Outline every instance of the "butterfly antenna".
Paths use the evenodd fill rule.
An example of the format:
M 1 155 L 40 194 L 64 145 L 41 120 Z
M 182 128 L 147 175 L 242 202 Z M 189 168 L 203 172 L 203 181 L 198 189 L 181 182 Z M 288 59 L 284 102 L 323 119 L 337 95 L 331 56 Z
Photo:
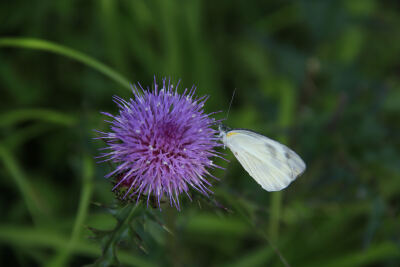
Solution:
M 232 95 L 228 109 L 226 119 L 227 120 L 229 115 L 230 109 L 233 102 L 234 97 L 236 90 L 236 88 L 235 88 Z

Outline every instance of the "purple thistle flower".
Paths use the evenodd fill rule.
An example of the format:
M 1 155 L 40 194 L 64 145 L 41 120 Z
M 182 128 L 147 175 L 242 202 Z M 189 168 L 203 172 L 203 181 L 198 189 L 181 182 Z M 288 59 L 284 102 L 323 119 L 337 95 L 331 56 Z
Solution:
M 98 132 L 102 135 L 98 139 L 104 140 L 109 151 L 100 155 L 106 159 L 101 162 L 108 161 L 118 164 L 115 170 L 108 174 L 107 178 L 115 175 L 119 177 L 113 190 L 123 187 L 127 188 L 126 192 L 123 197 L 137 197 L 136 202 L 141 195 L 147 195 L 147 204 L 151 194 L 155 197 L 159 205 L 164 195 L 169 198 L 170 204 L 180 209 L 179 195 L 184 192 L 190 198 L 188 191 L 191 186 L 206 196 L 213 191 L 208 188 L 212 185 L 205 179 L 206 175 L 213 177 L 209 172 L 208 168 L 219 167 L 212 162 L 211 157 L 221 157 L 213 148 L 221 146 L 218 142 L 217 131 L 211 128 L 217 122 L 204 112 L 202 108 L 208 97 L 194 98 L 195 86 L 189 92 L 186 88 L 182 95 L 177 92 L 178 84 L 174 90 L 172 83 L 164 79 L 161 90 L 154 79 L 154 91 L 145 90 L 139 85 L 141 92 L 135 86 L 132 90 L 135 98 L 128 101 L 114 95 L 114 101 L 119 107 L 119 114 L 115 116 L 105 112 L 101 113 L 112 118 L 110 132 Z

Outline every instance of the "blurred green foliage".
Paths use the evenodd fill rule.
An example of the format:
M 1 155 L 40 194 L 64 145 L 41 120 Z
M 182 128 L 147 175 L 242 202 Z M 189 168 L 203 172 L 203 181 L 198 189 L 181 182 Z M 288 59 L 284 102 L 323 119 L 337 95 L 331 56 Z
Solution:
M 227 123 L 231 127 L 249 128 L 288 144 L 304 158 L 308 167 L 304 175 L 281 193 L 267 193 L 252 180 L 227 150 L 228 162 L 218 161 L 227 171 L 216 170 L 213 174 L 222 180 L 214 183 L 215 200 L 184 200 L 182 212 L 164 206 L 163 212 L 152 211 L 172 233 L 165 231 L 151 220 L 143 221 L 143 246 L 122 244 L 117 253 L 120 262 L 127 266 L 317 266 L 398 266 L 400 262 L 400 75 L 400 6 L 398 1 L 357 0 L 295 1 L 216 1 L 108 0 L 88 1 L 66 0 L 44 1 L 1 1 L 0 6 L 0 190 L 0 266 L 78 266 L 94 262 L 101 254 L 100 245 L 93 239 L 88 227 L 109 230 L 116 225 L 115 218 L 91 202 L 112 204 L 111 184 L 102 177 L 110 170 L 106 164 L 96 165 L 93 159 L 102 143 L 94 140 L 93 129 L 107 129 L 99 111 L 117 112 L 111 100 L 113 94 L 130 98 L 129 83 L 151 84 L 153 77 L 170 77 L 175 82 L 181 78 L 183 87 L 197 86 L 199 95 L 210 94 L 206 107 L 207 112 L 222 110 L 216 118 L 224 118 L 234 88 L 238 88 Z M 213 201 L 217 201 L 230 211 L 216 207 Z

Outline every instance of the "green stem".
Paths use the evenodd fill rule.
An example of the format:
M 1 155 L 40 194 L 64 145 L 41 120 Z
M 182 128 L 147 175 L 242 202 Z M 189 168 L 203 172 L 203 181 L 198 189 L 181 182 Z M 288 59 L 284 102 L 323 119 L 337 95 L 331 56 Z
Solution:
M 80 234 L 89 208 L 90 200 L 92 194 L 93 188 L 93 164 L 92 160 L 88 155 L 84 155 L 83 160 L 82 190 L 77 214 L 75 222 L 70 239 L 67 246 L 62 249 L 54 258 L 54 259 L 48 262 L 47 266 L 64 266 L 67 264 L 68 260 L 73 248 L 76 244 L 79 239 Z
M 40 199 L 39 196 L 32 186 L 22 170 L 16 160 L 13 156 L 5 147 L 0 144 L 0 161 L 2 161 L 11 178 L 13 178 L 18 187 L 27 207 L 30 214 L 36 225 L 39 219 L 48 212 L 48 209 Z
M 282 192 L 272 192 L 271 195 L 270 219 L 269 232 L 269 237 L 271 242 L 275 243 L 278 241 L 279 231 L 279 227 L 280 215 L 282 204 Z
M 126 233 L 126 231 L 129 231 L 129 224 L 136 213 L 137 209 L 138 211 L 139 204 L 135 205 L 130 203 L 124 207 L 119 210 L 116 216 L 118 222 L 116 226 L 110 236 L 105 243 L 103 250 L 103 255 L 96 261 L 95 266 L 103 266 L 105 262 L 105 264 L 110 264 L 119 265 L 118 260 L 116 257 L 116 245 L 119 241 Z
M 295 101 L 295 89 L 292 84 L 289 83 L 282 79 L 280 86 L 280 110 L 279 123 L 282 129 L 286 129 L 292 123 Z M 282 209 L 283 191 L 271 193 L 270 221 L 269 230 L 269 234 L 271 242 L 276 243 L 279 237 L 279 232 L 280 218 Z M 287 137 L 284 135 L 282 135 L 278 138 L 281 143 L 287 143 Z

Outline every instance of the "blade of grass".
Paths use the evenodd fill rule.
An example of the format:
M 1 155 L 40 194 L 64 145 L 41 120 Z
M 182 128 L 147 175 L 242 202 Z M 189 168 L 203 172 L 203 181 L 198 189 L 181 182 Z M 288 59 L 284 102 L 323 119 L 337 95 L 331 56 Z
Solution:
M 78 210 L 71 236 L 67 246 L 63 247 L 59 252 L 46 266 L 63 266 L 67 265 L 70 254 L 72 250 L 79 238 L 79 236 L 83 227 L 83 224 L 86 218 L 89 207 L 91 197 L 93 189 L 93 178 L 94 168 L 92 159 L 88 155 L 84 155 L 83 158 L 82 188 Z
M 287 128 L 291 123 L 293 119 L 294 106 L 295 102 L 295 91 L 292 85 L 287 82 L 283 81 L 281 82 L 280 97 L 280 102 L 279 123 L 282 128 Z M 271 210 L 269 230 L 269 235 L 271 242 L 275 243 L 278 241 L 279 233 L 280 213 L 281 215 L 283 193 L 281 191 L 271 193 Z M 283 135 L 279 137 L 279 141 L 283 143 L 287 143 L 287 138 Z
M 18 187 L 25 202 L 29 212 L 31 216 L 35 223 L 37 223 L 38 219 L 42 215 L 46 214 L 48 209 L 44 204 L 39 198 L 38 194 L 36 193 L 34 189 L 31 185 L 23 172 L 11 153 L 2 145 L 0 143 L 0 159 L 3 163 L 6 169 L 14 180 Z
M 59 112 L 51 110 L 41 109 L 23 109 L 10 111 L 6 113 L 0 115 L 0 127 L 10 126 L 27 120 L 40 120 L 67 126 L 71 126 L 76 124 L 77 120 L 73 116 L 69 115 Z
M 148 6 L 148 2 L 140 1 L 126 1 L 121 3 L 125 5 L 124 7 L 128 15 L 131 19 L 124 21 L 123 27 L 130 27 L 130 35 L 125 36 L 125 40 L 128 44 L 128 53 L 138 60 L 142 65 L 143 71 L 150 73 L 159 73 L 162 68 L 159 63 L 158 58 L 160 57 L 156 53 L 157 51 L 147 42 L 140 37 L 143 32 L 147 32 L 147 29 L 151 28 L 153 23 L 152 16 L 152 8 Z M 131 27 L 131 25 L 136 25 L 136 27 Z
M 68 244 L 68 239 L 47 229 L 34 229 L 29 227 L 5 225 L 0 225 L 0 242 L 11 245 L 15 245 L 19 247 L 40 247 L 46 249 L 64 249 Z M 101 250 L 96 244 L 81 240 L 77 240 L 74 247 L 71 248 L 71 253 L 96 258 L 101 255 Z M 120 251 L 118 255 L 122 264 L 129 266 L 135 266 L 152 267 L 157 265 L 142 257 L 135 255 L 131 252 Z
M 28 141 L 38 137 L 38 136 L 42 135 L 47 132 L 51 131 L 54 127 L 50 125 L 41 123 L 36 124 L 30 125 L 14 131 L 12 133 L 2 140 L 3 145 L 7 148 L 7 150 L 11 152 L 11 153 L 17 149 L 22 146 Z
M 270 215 L 269 236 L 272 242 L 276 243 L 278 239 L 279 233 L 278 234 L 279 229 L 280 217 L 282 202 L 282 192 L 271 192 L 271 198 Z
M 181 57 L 182 53 L 180 42 L 181 34 L 178 34 L 176 26 L 180 18 L 179 9 L 177 2 L 173 1 L 166 1 L 159 0 L 157 3 L 159 13 L 160 25 L 160 34 L 162 37 L 162 41 L 164 45 L 165 51 L 164 69 L 169 71 L 172 75 L 176 75 L 182 73 L 182 65 L 183 61 Z
M 127 73 L 126 54 L 122 40 L 122 36 L 121 31 L 121 26 L 119 13 L 119 9 L 120 3 L 116 1 L 110 0 L 102 0 L 98 1 L 99 9 L 101 16 L 99 16 L 100 20 L 99 24 L 103 26 L 104 40 L 107 46 L 107 50 L 109 61 L 123 73 Z
M 225 199 L 232 207 L 234 211 L 238 214 L 240 218 L 250 226 L 251 226 L 255 233 L 266 241 L 268 245 L 272 250 L 275 255 L 279 257 L 279 259 L 283 266 L 290 267 L 290 265 L 279 249 L 276 245 L 276 243 L 271 242 L 266 229 L 258 227 L 255 222 L 253 217 L 247 212 L 249 208 L 244 206 L 242 200 L 238 197 L 232 197 L 232 195 L 221 190 L 216 189 L 216 195 Z M 263 260 L 266 265 L 270 259 L 269 257 L 265 257 Z M 283 244 L 284 242 L 279 241 Z
M 306 266 L 319 266 L 332 267 L 339 266 L 343 267 L 350 266 L 348 267 L 364 266 L 379 262 L 379 260 L 393 259 L 400 259 L 400 251 L 397 245 L 391 242 L 384 242 L 384 243 L 373 245 L 365 250 L 355 251 L 343 256 L 336 256 L 333 258 L 324 260 L 323 262 L 319 262 L 306 264 Z
M 312 226 L 303 224 L 301 232 L 296 228 L 286 228 L 285 233 L 285 237 L 289 240 L 285 246 L 285 255 L 299 266 L 309 266 L 310 261 L 315 262 L 322 262 L 337 255 L 342 255 L 344 248 L 354 240 L 359 241 L 365 230 L 365 226 L 361 226 L 359 222 L 365 219 L 370 210 L 370 206 L 367 201 L 363 204 L 353 202 L 327 209 L 326 205 L 314 206 L 312 208 L 314 216 L 319 218 L 319 222 Z M 302 240 L 302 246 L 299 248 L 298 240 Z M 315 221 L 315 218 L 310 218 L 307 222 Z M 327 214 L 335 214 L 335 216 L 331 216 Z M 329 246 L 329 250 L 325 249 Z
M 5 38 L 0 38 L 0 47 L 13 47 L 31 49 L 36 50 L 40 50 L 57 54 L 76 60 L 96 70 L 115 81 L 125 88 L 130 89 L 130 82 L 123 76 L 109 67 L 93 58 L 83 53 L 73 49 L 51 42 L 45 40 L 30 38 L 15 38 L 7 37 Z
M 274 250 L 268 245 L 269 246 L 264 246 L 244 255 L 242 255 L 238 258 L 236 258 L 225 265 L 223 266 L 228 267 L 237 267 L 258 266 L 267 266 L 269 262 L 274 255 Z

